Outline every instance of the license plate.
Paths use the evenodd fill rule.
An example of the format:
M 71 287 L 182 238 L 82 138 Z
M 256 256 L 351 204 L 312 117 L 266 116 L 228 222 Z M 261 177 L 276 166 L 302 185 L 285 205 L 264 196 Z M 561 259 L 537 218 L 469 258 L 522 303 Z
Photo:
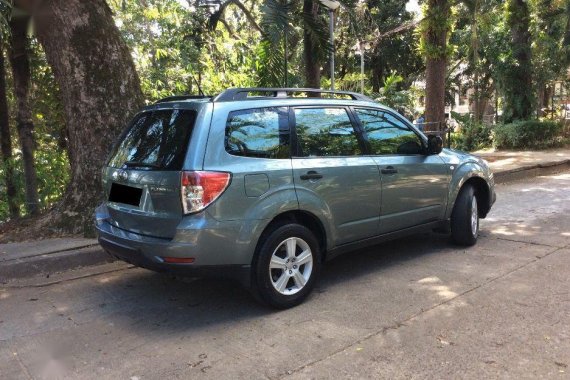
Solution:
M 112 183 L 109 197 L 109 201 L 112 202 L 121 203 L 135 206 L 139 206 L 142 194 L 142 189 L 124 185 L 116 183 Z

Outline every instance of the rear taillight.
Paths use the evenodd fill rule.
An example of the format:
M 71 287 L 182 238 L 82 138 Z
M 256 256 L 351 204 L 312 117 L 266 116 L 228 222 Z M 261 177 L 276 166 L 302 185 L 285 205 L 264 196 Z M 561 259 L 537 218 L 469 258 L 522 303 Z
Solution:
M 181 185 L 181 193 L 183 209 L 185 214 L 201 211 L 218 198 L 228 186 L 231 178 L 231 174 L 226 172 L 196 171 L 188 171 L 182 172 Z

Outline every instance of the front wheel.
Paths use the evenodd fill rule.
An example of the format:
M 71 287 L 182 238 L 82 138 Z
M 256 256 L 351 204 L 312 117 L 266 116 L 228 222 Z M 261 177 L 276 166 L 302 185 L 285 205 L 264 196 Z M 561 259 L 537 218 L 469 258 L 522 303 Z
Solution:
M 475 189 L 470 185 L 466 185 L 461 189 L 454 206 L 451 217 L 451 228 L 453 241 L 457 244 L 467 246 L 471 246 L 475 244 L 477 240 L 479 231 L 479 219 L 477 199 Z
M 307 228 L 298 224 L 292 223 L 278 227 L 262 238 L 253 267 L 253 293 L 263 302 L 277 308 L 288 308 L 300 304 L 309 294 L 312 290 L 319 274 L 321 265 L 319 245 L 315 235 Z

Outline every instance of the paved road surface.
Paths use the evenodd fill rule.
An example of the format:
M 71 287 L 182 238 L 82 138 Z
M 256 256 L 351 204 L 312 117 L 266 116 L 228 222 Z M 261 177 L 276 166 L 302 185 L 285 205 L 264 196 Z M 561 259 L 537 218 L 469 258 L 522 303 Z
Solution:
M 39 281 L 0 288 L 0 375 L 2 379 L 56 377 L 91 379 L 228 378 L 254 379 L 259 378 L 493 378 L 568 378 L 570 369 L 570 172 L 499 186 L 497 205 L 488 219 L 482 222 L 482 235 L 476 247 L 465 249 L 454 247 L 441 235 L 420 235 L 340 257 L 326 265 L 320 285 L 307 303 L 292 310 L 276 312 L 257 305 L 245 291 L 228 281 L 200 280 L 184 282 L 139 269 L 127 269 L 116 264 Z

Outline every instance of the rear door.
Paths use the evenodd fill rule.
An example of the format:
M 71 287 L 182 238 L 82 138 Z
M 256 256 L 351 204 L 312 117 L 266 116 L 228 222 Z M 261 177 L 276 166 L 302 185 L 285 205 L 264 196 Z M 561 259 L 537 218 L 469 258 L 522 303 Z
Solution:
M 441 219 L 445 211 L 447 193 L 450 177 L 448 167 L 438 155 L 426 155 L 422 138 L 412 127 L 398 116 L 386 110 L 378 109 L 360 108 L 356 107 L 354 110 L 369 146 L 371 156 L 379 167 L 382 184 L 382 193 L 380 225 L 380 233 L 387 233 Z
M 294 180 L 300 208 L 306 210 L 310 210 L 316 207 L 320 208 L 319 213 L 326 216 L 334 229 L 333 239 L 337 245 L 370 237 L 378 234 L 378 224 L 381 188 L 377 164 L 371 157 L 363 156 L 363 143 L 347 109 L 343 107 L 293 107 L 289 116 L 293 120 L 296 140 L 294 146 L 296 151 L 292 159 Z
M 181 180 L 181 172 L 196 119 L 196 111 L 177 109 L 159 109 L 143 112 L 136 116 L 113 153 L 103 176 L 107 199 L 107 206 L 110 216 L 110 223 L 124 230 L 155 237 L 170 238 L 174 236 L 178 224 L 183 215 L 180 190 Z

